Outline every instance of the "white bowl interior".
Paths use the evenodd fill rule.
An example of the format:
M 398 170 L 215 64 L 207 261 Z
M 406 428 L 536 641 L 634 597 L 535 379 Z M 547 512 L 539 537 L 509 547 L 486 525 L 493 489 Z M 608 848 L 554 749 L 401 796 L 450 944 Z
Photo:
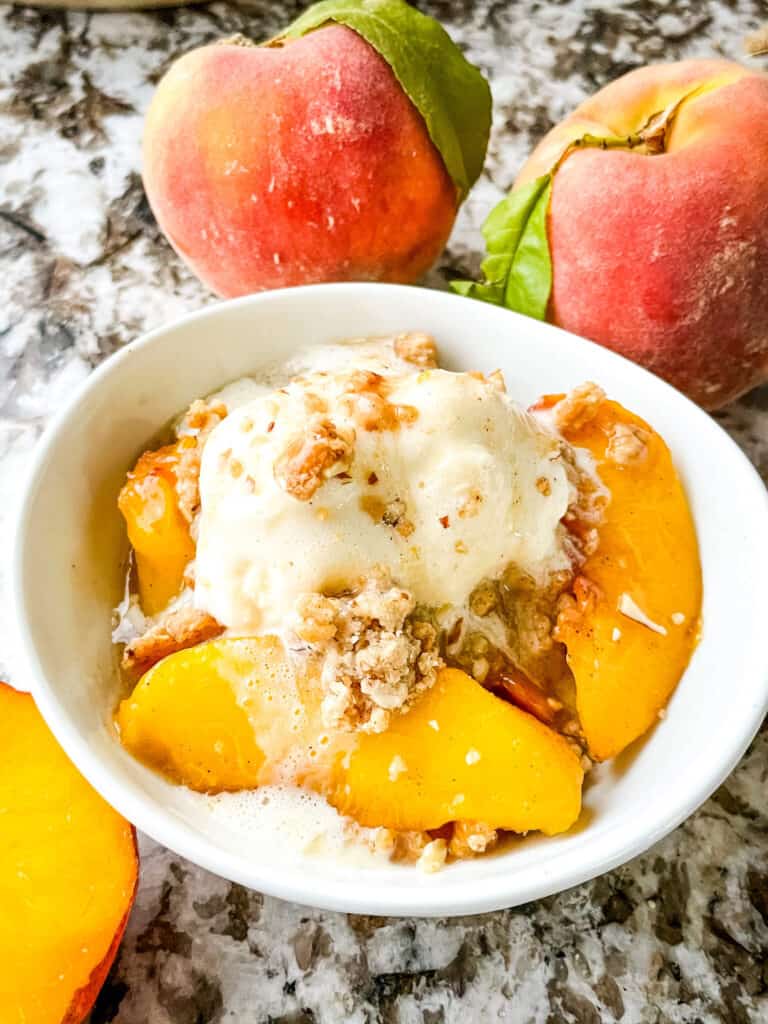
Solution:
M 29 682 L 48 722 L 71 757 L 98 790 L 140 828 L 173 849 L 221 875 L 282 897 L 320 906 L 368 913 L 441 915 L 476 912 L 524 902 L 590 878 L 640 852 L 680 822 L 724 779 L 748 744 L 766 709 L 768 658 L 762 638 L 764 610 L 758 598 L 768 574 L 768 506 L 763 485 L 739 450 L 712 420 L 667 385 L 610 352 L 551 327 L 484 304 L 417 288 L 361 284 L 320 286 L 276 292 L 218 305 L 160 330 L 116 354 L 94 374 L 41 441 L 19 526 L 16 557 L 16 591 L 19 634 Z M 126 542 L 114 500 L 125 472 L 162 425 L 195 398 L 307 344 L 421 328 L 437 336 L 444 364 L 453 369 L 503 370 L 512 396 L 527 404 L 541 393 L 565 390 L 586 379 L 596 380 L 615 398 L 648 419 L 668 441 L 687 488 L 698 529 L 704 572 L 704 636 L 661 724 L 615 762 L 601 768 L 586 790 L 584 816 L 574 831 L 553 839 L 529 838 L 500 855 L 455 864 L 431 877 L 404 867 L 363 868 L 315 857 L 259 854 L 207 827 L 206 814 L 180 791 L 134 761 L 115 740 L 109 718 L 121 691 L 110 635 L 111 610 L 120 598 Z

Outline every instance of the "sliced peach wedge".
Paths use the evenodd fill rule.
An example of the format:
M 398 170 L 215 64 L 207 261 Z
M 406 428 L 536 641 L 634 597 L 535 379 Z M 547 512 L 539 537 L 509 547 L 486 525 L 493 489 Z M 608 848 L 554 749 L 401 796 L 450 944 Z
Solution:
M 141 761 L 174 781 L 198 791 L 212 793 L 252 788 L 266 781 L 268 752 L 276 762 L 298 739 L 298 724 L 305 725 L 306 716 L 279 641 L 273 638 L 217 640 L 171 654 L 144 674 L 130 697 L 121 703 L 116 717 L 123 745 Z
M 195 545 L 190 535 L 189 526 L 180 509 L 176 487 L 176 473 L 183 446 L 196 444 L 194 439 L 188 437 L 158 450 L 144 453 L 130 472 L 119 496 L 118 506 L 126 522 L 128 537 L 135 553 L 139 595 L 144 613 L 153 615 L 162 610 L 181 588 L 185 569 L 195 554 Z
M 493 695 L 464 672 L 449 668 L 441 671 L 433 688 L 407 713 L 393 719 L 387 732 L 360 736 L 356 748 L 334 767 L 328 799 L 341 811 L 367 826 L 384 825 L 397 830 L 434 830 L 449 821 L 482 821 L 496 828 L 519 832 L 538 830 L 551 835 L 568 829 L 580 815 L 582 775 L 581 761 L 564 739 L 533 716 Z
M 590 451 L 598 476 L 611 495 L 598 529 L 599 545 L 580 571 L 591 584 L 580 614 L 561 617 L 559 631 L 575 681 L 578 713 L 591 755 L 598 760 L 610 759 L 653 725 L 671 695 L 689 661 L 698 637 L 702 584 L 697 538 L 689 506 L 666 444 L 649 425 L 614 402 L 604 400 L 591 421 L 564 434 L 571 444 Z M 625 461 L 616 458 L 615 445 L 623 439 L 640 439 L 634 455 Z
M 496 828 L 554 833 L 570 828 L 580 813 L 582 770 L 580 760 L 565 740 L 530 715 L 496 697 L 459 670 L 443 669 L 432 689 L 408 712 L 394 719 L 388 731 L 375 735 L 349 734 L 336 741 L 323 732 L 313 688 L 290 672 L 278 641 L 221 639 L 170 656 L 149 671 L 120 707 L 117 718 L 123 743 L 141 760 L 177 781 L 204 792 L 243 788 L 278 781 L 299 783 L 324 794 L 335 807 L 364 825 L 417 830 L 435 829 L 450 821 L 482 821 Z

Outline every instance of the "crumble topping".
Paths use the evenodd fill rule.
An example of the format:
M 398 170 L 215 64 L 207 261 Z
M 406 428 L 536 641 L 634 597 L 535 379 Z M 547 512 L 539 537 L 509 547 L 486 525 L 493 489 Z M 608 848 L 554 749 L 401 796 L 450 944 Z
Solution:
M 354 431 L 339 430 L 331 420 L 319 415 L 315 415 L 310 418 L 301 434 L 291 440 L 281 456 L 276 461 L 273 469 L 275 480 L 284 491 L 300 501 L 309 501 L 327 479 L 345 472 L 351 465 L 354 454 Z
M 571 546 L 571 555 L 575 564 L 579 565 L 597 550 L 599 538 L 597 528 L 603 519 L 604 511 L 609 499 L 608 493 L 596 477 L 585 471 L 579 466 L 575 452 L 568 444 L 561 444 L 560 455 L 575 495 L 563 517 L 562 522 L 569 535 Z
M 208 613 L 189 606 L 185 606 L 167 614 L 161 622 L 152 626 L 140 637 L 128 643 L 124 649 L 122 657 L 122 665 L 125 670 L 134 673 L 142 674 L 168 655 L 217 637 L 224 631 L 224 627 Z
M 393 528 L 404 538 L 408 538 L 414 531 L 415 527 L 406 514 L 407 510 L 405 502 L 401 498 L 396 498 L 389 502 L 385 502 L 382 498 L 372 495 L 363 495 L 359 500 L 360 507 L 368 514 L 373 521 Z
M 606 453 L 609 459 L 620 466 L 625 466 L 642 460 L 647 456 L 649 436 L 648 432 L 639 426 L 617 422 L 613 426 Z
M 176 486 L 179 508 L 187 522 L 192 523 L 200 508 L 199 479 L 202 451 L 206 440 L 210 433 L 227 415 L 227 406 L 223 403 L 210 404 L 198 398 L 190 406 L 180 423 L 177 432 L 181 441 L 179 448 L 179 459 L 176 471 Z
M 391 383 L 387 378 L 376 372 L 367 370 L 358 370 L 349 375 L 342 399 L 358 429 L 373 432 L 398 430 L 400 426 L 412 423 L 418 418 L 418 410 L 412 405 L 391 403 L 387 398 Z
M 419 695 L 432 686 L 442 662 L 437 650 L 437 631 L 430 623 L 413 619 L 415 602 L 411 593 L 396 586 L 386 572 L 378 571 L 352 594 L 332 597 L 317 593 L 303 595 L 296 603 L 294 629 L 297 636 L 312 648 L 311 654 L 322 659 L 321 684 L 325 692 L 321 707 L 324 724 L 330 728 L 379 732 L 386 729 L 392 713 L 405 711 Z
M 572 430 L 577 430 L 583 427 L 593 419 L 602 403 L 607 398 L 604 390 L 592 382 L 586 382 L 571 390 L 554 408 L 554 418 L 557 429 L 561 431 Z
M 408 332 L 396 336 L 393 343 L 395 354 L 400 358 L 422 369 L 433 369 L 438 367 L 436 342 L 432 336 L 423 332 Z
M 580 574 L 575 577 L 570 592 L 562 594 L 559 599 L 557 609 L 557 618 L 554 633 L 554 638 L 559 640 L 563 629 L 569 627 L 576 629 L 581 628 L 584 620 L 591 618 L 594 614 L 597 602 L 602 595 L 602 591 L 594 582 L 584 575 Z
M 432 840 L 426 844 L 417 863 L 420 869 L 427 873 L 433 873 L 440 870 L 445 863 L 448 851 L 448 846 L 447 841 L 443 838 L 438 838 Z
M 484 822 L 459 821 L 454 823 L 452 834 L 448 847 L 449 854 L 458 859 L 465 858 L 484 853 L 497 842 L 498 836 L 497 831 Z

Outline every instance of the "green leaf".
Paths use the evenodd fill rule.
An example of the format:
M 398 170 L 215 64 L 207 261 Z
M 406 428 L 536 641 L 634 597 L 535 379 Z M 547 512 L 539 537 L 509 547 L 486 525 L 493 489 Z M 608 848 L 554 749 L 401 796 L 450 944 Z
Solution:
M 513 191 L 492 210 L 482 227 L 488 255 L 481 265 L 484 278 L 483 282 L 451 281 L 450 288 L 459 294 L 500 305 L 540 320 L 545 320 L 552 283 L 552 269 L 547 230 L 547 218 L 552 186 L 552 174 L 546 174 Z
M 491 97 L 488 83 L 478 69 L 466 60 L 459 49 L 436 20 L 420 13 L 403 0 L 323 0 L 309 8 L 270 44 L 299 37 L 330 21 L 342 24 L 356 31 L 387 61 L 399 82 L 425 121 L 430 137 L 440 153 L 462 201 L 482 171 L 491 123 Z

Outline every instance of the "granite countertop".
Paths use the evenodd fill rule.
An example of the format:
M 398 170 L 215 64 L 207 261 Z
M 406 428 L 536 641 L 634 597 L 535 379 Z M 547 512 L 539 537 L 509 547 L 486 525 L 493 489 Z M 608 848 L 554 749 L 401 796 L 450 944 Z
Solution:
M 701 810 L 646 855 L 590 884 L 515 910 L 446 921 L 384 919 L 316 911 L 282 902 L 219 880 L 144 838 L 141 889 L 122 949 L 92 1016 L 93 1024 L 218 1024 L 379 1022 L 403 1024 L 503 1020 L 523 1024 L 626 1022 L 755 1022 L 768 1020 L 768 732 L 763 731 L 729 780 Z M 272 33 L 297 13 L 302 3 L 257 0 L 241 5 L 226 0 L 192 8 L 121 14 L 93 14 L 11 7 L 0 9 L 0 549 L 6 560 L 14 502 L 27 457 L 45 421 L 78 382 L 115 349 L 149 328 L 212 300 L 161 239 L 143 194 L 138 165 L 142 116 L 155 83 L 174 56 L 200 43 L 240 31 L 258 38 Z M 510 184 L 530 145 L 586 93 L 642 62 L 696 55 L 742 56 L 742 38 L 768 16 L 765 0 L 558 0 L 432 0 L 419 6 L 438 16 L 491 79 L 495 103 L 493 138 L 485 174 L 464 207 L 450 245 L 429 283 L 440 287 L 448 268 L 470 271 L 478 265 L 478 227 L 491 204 Z M 765 476 L 768 472 L 768 388 L 733 405 L 718 417 Z M 13 638 L 0 615 L 0 663 L 12 679 Z

